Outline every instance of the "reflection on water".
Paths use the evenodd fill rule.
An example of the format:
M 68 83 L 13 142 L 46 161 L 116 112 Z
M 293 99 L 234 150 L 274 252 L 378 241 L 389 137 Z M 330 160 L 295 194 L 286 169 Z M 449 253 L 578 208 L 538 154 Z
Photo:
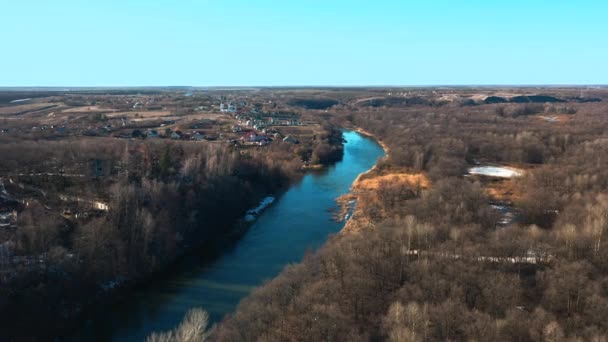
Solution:
M 317 248 L 333 233 L 338 232 L 344 224 L 334 222 L 328 209 L 336 206 L 335 199 L 349 191 L 350 186 L 358 174 L 371 168 L 384 153 L 381 147 L 374 141 L 355 132 L 345 132 L 346 143 L 343 160 L 326 170 L 309 174 L 278 199 L 274 204 L 264 211 L 241 239 L 210 263 L 188 261 L 187 269 L 136 293 L 127 301 L 115 307 L 102 319 L 97 319 L 79 335 L 79 339 L 94 340 L 141 341 L 152 332 L 171 329 L 179 323 L 187 310 L 197 305 L 208 311 L 212 322 L 218 322 L 224 315 L 233 311 L 240 300 L 255 287 L 277 275 L 285 265 L 299 261 L 307 250 Z

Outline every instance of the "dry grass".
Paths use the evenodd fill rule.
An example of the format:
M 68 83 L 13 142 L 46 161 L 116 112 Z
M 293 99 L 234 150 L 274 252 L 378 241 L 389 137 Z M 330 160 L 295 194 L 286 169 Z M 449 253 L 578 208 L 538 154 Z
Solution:
M 6 107 L 0 108 L 0 115 L 7 115 L 16 114 L 28 111 L 33 111 L 51 106 L 53 106 L 57 104 L 55 103 L 34 103 L 32 104 L 28 104 Z
M 550 123 L 557 123 L 564 124 L 569 122 L 572 121 L 572 115 L 558 114 L 556 115 L 544 115 L 534 116 L 535 119 Z
M 323 132 L 321 125 L 307 125 L 305 126 L 275 126 L 273 127 L 283 135 L 292 135 L 303 136 L 310 135 L 319 134 Z
M 516 186 L 515 182 L 511 179 L 501 180 L 492 182 L 485 184 L 484 188 L 489 197 L 493 198 L 492 199 L 504 202 L 513 202 L 518 200 L 522 198 L 523 192 L 520 188 Z
M 77 107 L 74 107 L 66 109 L 61 112 L 66 113 L 74 113 L 103 112 L 111 112 L 115 111 L 114 109 L 101 107 L 99 106 L 81 106 Z
M 144 118 L 148 119 L 155 118 L 165 117 L 171 114 L 171 111 L 160 110 L 158 111 L 131 111 L 115 112 L 107 114 L 108 117 L 123 117 L 136 118 L 134 117 Z
M 353 187 L 354 190 L 361 190 L 365 191 L 376 190 L 384 184 L 406 184 L 412 186 L 419 186 L 423 188 L 427 188 L 430 186 L 430 182 L 427 176 L 421 173 L 414 174 L 410 173 L 393 173 L 379 176 L 357 180 Z
M 425 174 L 421 173 L 411 173 L 400 171 L 391 170 L 387 173 L 385 169 L 381 174 L 376 168 L 364 174 L 361 174 L 353 184 L 352 192 L 343 196 L 338 199 L 338 204 L 341 209 L 337 212 L 337 217 L 342 218 L 348 211 L 350 201 L 361 201 L 364 195 L 377 191 L 383 186 L 390 185 L 388 186 L 406 185 L 415 188 L 427 188 L 431 186 L 431 182 Z M 373 224 L 363 216 L 359 204 L 357 204 L 354 209 L 352 217 L 348 220 L 341 232 L 356 233 Z

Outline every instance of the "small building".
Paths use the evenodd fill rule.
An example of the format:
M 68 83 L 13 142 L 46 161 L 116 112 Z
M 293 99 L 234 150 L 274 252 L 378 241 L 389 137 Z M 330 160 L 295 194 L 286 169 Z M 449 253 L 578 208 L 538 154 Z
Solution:
M 180 131 L 174 131 L 170 134 L 170 138 L 173 140 L 180 140 L 182 137 L 182 135 Z
M 146 137 L 150 139 L 159 138 L 159 134 L 158 131 L 154 130 L 149 130 L 147 133 Z
M 194 132 L 192 135 L 191 140 L 197 141 L 201 141 L 205 139 L 205 135 L 200 132 Z
M 222 103 L 220 105 L 220 112 L 225 113 L 236 113 L 237 111 L 237 107 L 235 104 L 231 103 L 228 104 Z
M 254 131 L 253 131 L 246 133 L 242 138 L 241 136 L 241 140 L 247 142 L 251 142 L 256 143 L 254 142 L 259 142 L 265 139 L 265 136 L 260 134 L 258 134 Z

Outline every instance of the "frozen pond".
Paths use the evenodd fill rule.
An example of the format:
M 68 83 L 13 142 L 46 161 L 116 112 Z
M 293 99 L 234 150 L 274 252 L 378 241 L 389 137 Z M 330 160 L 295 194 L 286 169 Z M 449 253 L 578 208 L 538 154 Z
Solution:
M 507 167 L 489 166 L 481 166 L 477 167 L 469 168 L 469 174 L 501 178 L 509 178 L 518 177 L 523 175 L 523 171 L 512 168 Z

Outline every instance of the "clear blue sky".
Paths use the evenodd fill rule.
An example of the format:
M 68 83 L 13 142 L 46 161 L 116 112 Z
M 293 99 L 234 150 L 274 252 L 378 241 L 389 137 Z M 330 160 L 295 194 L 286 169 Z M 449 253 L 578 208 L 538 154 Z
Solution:
M 250 85 L 408 85 L 469 84 L 608 84 L 608 2 L 583 0 L 466 0 L 397 1 L 291 0 L 77 0 L 0 0 L 0 86 L 137 86 L 186 85 L 201 86 Z

